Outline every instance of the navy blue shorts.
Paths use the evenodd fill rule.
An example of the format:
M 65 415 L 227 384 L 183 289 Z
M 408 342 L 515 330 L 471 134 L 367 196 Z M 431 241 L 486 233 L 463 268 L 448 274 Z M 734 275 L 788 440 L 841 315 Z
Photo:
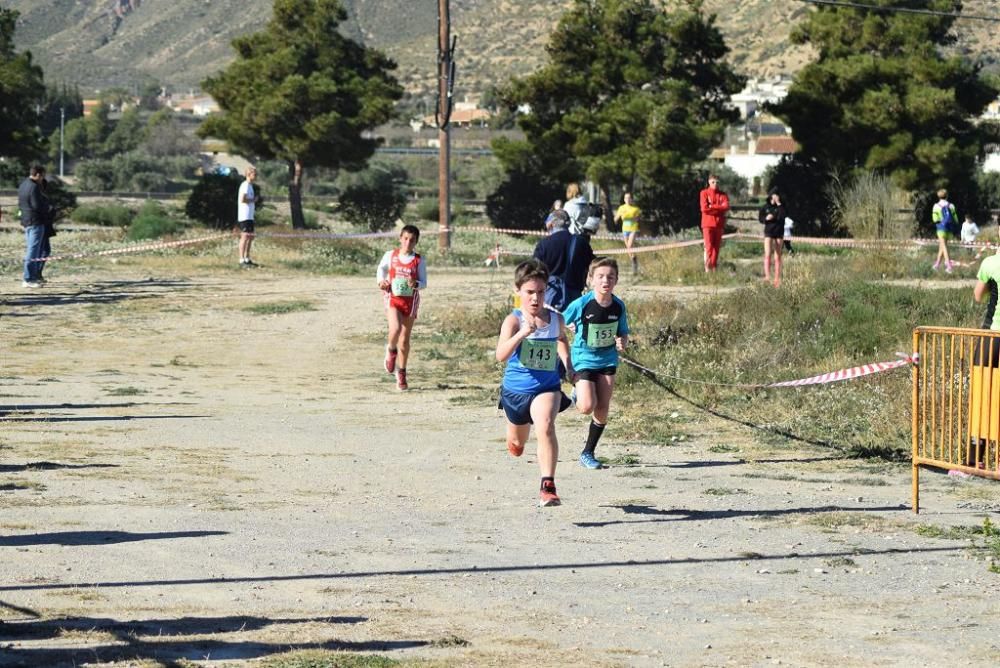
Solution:
M 572 403 L 568 397 L 558 388 L 536 393 L 518 393 L 509 391 L 501 386 L 498 407 L 503 409 L 509 422 L 515 425 L 533 424 L 530 414 L 530 406 L 535 397 L 548 392 L 559 392 L 561 396 L 559 412 L 566 410 Z

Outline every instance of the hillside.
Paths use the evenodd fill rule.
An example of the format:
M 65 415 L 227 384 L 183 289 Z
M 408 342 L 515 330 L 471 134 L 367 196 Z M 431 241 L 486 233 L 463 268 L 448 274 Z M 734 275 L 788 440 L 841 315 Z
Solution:
M 260 29 L 269 18 L 272 0 L 12 0 L 3 3 L 22 13 L 17 36 L 19 48 L 30 48 L 51 82 L 77 82 L 85 92 L 115 86 L 131 87 L 150 77 L 181 91 L 198 86 L 199 82 L 225 65 L 232 56 L 231 41 L 236 36 Z M 543 47 L 567 0 L 451 0 L 453 32 L 458 38 L 459 93 L 480 90 L 489 85 L 532 70 L 545 61 Z M 436 3 L 430 0 L 344 0 L 351 18 L 344 26 L 345 33 L 384 50 L 399 63 L 398 77 L 417 96 L 435 87 Z M 749 77 L 796 71 L 812 56 L 808 50 L 788 44 L 787 34 L 810 8 L 800 0 L 704 0 L 707 10 L 714 12 L 732 50 L 731 61 Z M 1000 46 L 990 32 L 996 24 L 964 20 L 957 25 L 961 33 L 960 50 L 994 64 L 1000 62 Z M 970 14 L 989 14 L 997 12 L 996 0 L 965 0 L 965 11 Z

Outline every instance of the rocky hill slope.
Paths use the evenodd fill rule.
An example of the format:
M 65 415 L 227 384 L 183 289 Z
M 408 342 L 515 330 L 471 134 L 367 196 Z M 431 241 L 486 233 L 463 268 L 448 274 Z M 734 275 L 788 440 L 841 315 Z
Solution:
M 197 87 L 200 81 L 225 65 L 233 55 L 230 43 L 233 37 L 260 29 L 270 17 L 272 0 L 8 0 L 4 4 L 22 13 L 16 40 L 21 48 L 30 48 L 51 82 L 79 83 L 84 91 L 120 86 L 133 87 L 150 78 L 180 91 Z M 459 92 L 475 92 L 512 75 L 527 73 L 544 62 L 544 44 L 564 8 L 572 4 L 567 0 L 451 0 L 453 32 L 458 38 Z M 399 62 L 399 79 L 417 96 L 435 88 L 437 4 L 434 0 L 343 0 L 350 15 L 345 32 L 385 51 Z M 707 11 L 714 12 L 732 50 L 731 61 L 748 76 L 763 76 L 782 72 L 795 73 L 811 56 L 810 52 L 787 42 L 789 30 L 810 8 L 800 0 L 704 0 Z M 991 34 L 997 23 L 964 20 L 956 24 L 961 36 L 958 49 L 992 64 L 1000 63 L 1000 46 Z M 996 0 L 965 0 L 966 14 L 1000 14 Z

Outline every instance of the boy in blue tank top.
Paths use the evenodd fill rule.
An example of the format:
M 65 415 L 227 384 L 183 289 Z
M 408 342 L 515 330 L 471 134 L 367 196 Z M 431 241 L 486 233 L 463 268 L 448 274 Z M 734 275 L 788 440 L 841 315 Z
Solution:
M 549 272 L 542 262 L 532 259 L 518 265 L 515 271 L 515 283 L 521 306 L 506 317 L 502 324 L 496 351 L 496 360 L 506 363 L 500 395 L 500 405 L 507 416 L 507 449 L 515 457 L 522 455 L 532 423 L 536 426 L 537 456 L 541 474 L 539 506 L 560 506 L 554 479 L 558 450 L 555 423 L 557 414 L 571 405 L 561 390 L 560 361 L 571 378 L 573 371 L 562 316 L 545 308 L 545 293 Z
M 571 303 L 564 311 L 565 324 L 576 334 L 571 350 L 576 375 L 575 379 L 576 406 L 580 413 L 592 416 L 587 439 L 579 460 L 582 466 L 589 469 L 599 469 L 603 467 L 595 455 L 596 446 L 606 426 L 618 362 L 618 352 L 623 350 L 628 341 L 629 329 L 625 305 L 613 292 L 618 280 L 618 265 L 614 259 L 603 257 L 593 260 L 588 271 L 588 281 L 591 291 Z

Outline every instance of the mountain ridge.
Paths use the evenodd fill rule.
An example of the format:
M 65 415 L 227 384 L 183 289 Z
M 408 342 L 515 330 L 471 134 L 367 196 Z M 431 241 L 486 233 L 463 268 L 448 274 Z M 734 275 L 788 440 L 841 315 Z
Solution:
M 203 79 L 223 68 L 234 56 L 230 41 L 237 36 L 260 30 L 271 17 L 272 0 L 11 0 L 3 4 L 21 13 L 16 38 L 18 48 L 31 50 L 50 83 L 76 83 L 87 93 L 112 87 L 137 88 L 142 82 L 155 80 L 179 92 L 197 88 Z M 514 75 L 525 75 L 544 64 L 546 39 L 571 0 L 451 0 L 452 32 L 457 37 L 458 95 L 477 93 Z M 411 94 L 418 97 L 430 94 L 436 87 L 437 3 L 430 0 L 343 0 L 350 19 L 342 26 L 343 33 L 386 52 L 400 65 L 396 75 Z M 705 11 L 715 16 L 731 50 L 729 61 L 744 75 L 759 77 L 796 72 L 814 56 L 808 47 L 794 46 L 787 40 L 790 30 L 811 8 L 801 0 L 704 0 Z M 1000 50 L 986 22 L 956 21 L 957 51 L 997 68 Z M 968 15 L 997 13 L 996 3 L 989 0 L 966 0 L 964 10 Z M 678 0 L 662 0 L 668 8 Z

